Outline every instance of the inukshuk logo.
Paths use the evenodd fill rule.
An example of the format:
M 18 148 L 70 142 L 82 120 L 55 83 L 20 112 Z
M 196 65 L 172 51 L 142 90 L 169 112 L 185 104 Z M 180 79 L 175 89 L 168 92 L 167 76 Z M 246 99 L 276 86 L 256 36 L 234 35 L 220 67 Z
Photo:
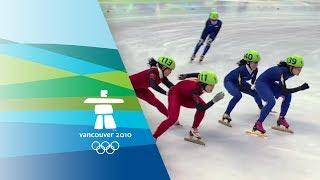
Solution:
M 84 102 L 84 103 L 91 104 L 95 104 L 95 108 L 96 120 L 95 124 L 94 129 L 103 129 L 103 125 L 106 129 L 115 129 L 116 127 L 116 125 L 112 113 L 113 115 L 113 109 L 112 104 L 117 104 L 125 102 L 121 99 L 107 98 L 108 92 L 107 90 L 101 90 L 100 94 L 100 98 L 87 98 Z
M 113 109 L 112 104 L 117 104 L 124 103 L 123 99 L 121 99 L 107 98 L 108 94 L 108 90 L 101 90 L 100 93 L 100 97 L 98 98 L 87 98 L 84 102 L 84 103 L 89 104 L 95 104 L 95 110 L 96 118 L 95 122 L 94 129 L 98 130 L 105 129 L 116 129 L 116 124 L 113 115 Z M 100 143 L 99 141 L 94 141 L 91 145 L 92 150 L 96 151 L 99 154 L 112 154 L 121 147 L 118 141 L 111 141 L 113 142 L 104 141 Z M 102 138 L 113 137 L 113 133 L 104 133 L 93 132 L 89 133 L 80 133 L 80 137 L 83 138 Z

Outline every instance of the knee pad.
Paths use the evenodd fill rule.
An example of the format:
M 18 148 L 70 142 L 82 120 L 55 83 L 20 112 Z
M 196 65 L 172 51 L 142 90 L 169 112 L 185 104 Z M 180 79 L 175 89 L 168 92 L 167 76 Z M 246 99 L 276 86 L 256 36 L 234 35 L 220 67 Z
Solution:
M 208 38 L 208 39 L 206 43 L 207 46 L 210 46 L 213 41 L 213 39 L 212 38 Z
M 198 41 L 198 46 L 199 46 L 203 45 L 204 41 L 205 40 L 201 39 Z

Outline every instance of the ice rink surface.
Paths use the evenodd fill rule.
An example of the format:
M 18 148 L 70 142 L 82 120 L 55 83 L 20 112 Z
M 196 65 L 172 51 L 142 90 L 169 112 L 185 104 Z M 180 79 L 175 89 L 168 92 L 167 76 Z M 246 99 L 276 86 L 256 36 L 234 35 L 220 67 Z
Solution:
M 169 55 L 175 58 L 177 62 L 177 68 L 170 77 L 176 83 L 178 73 L 197 72 L 208 69 L 216 71 L 219 77 L 219 83 L 212 94 L 208 94 L 201 96 L 208 102 L 216 93 L 223 90 L 227 96 L 207 111 L 200 128 L 200 132 L 206 143 L 205 147 L 189 143 L 183 140 L 192 124 L 195 111 L 182 107 L 179 120 L 184 125 L 183 129 L 174 127 L 170 129 L 158 139 L 157 144 L 170 175 L 172 179 L 182 180 L 245 179 L 280 179 L 301 180 L 320 179 L 320 122 L 318 115 L 320 104 L 320 58 L 320 2 L 316 0 L 292 1 L 277 1 L 273 0 L 265 1 L 187 1 L 176 2 L 124 3 L 100 3 L 129 74 L 135 73 L 147 68 L 147 58 L 162 55 Z M 229 128 L 218 123 L 231 97 L 223 87 L 223 77 L 236 66 L 236 62 L 241 59 L 244 52 L 250 48 L 258 50 L 261 54 L 262 60 L 258 67 L 260 73 L 269 67 L 276 65 L 280 60 L 293 53 L 301 54 L 305 59 L 305 66 L 300 76 L 288 80 L 288 87 L 295 87 L 307 81 L 311 88 L 305 91 L 294 94 L 287 117 L 295 133 L 289 134 L 272 130 L 271 125 L 275 124 L 278 114 L 270 114 L 264 123 L 269 139 L 264 139 L 245 135 L 245 130 L 251 129 L 259 114 L 259 110 L 251 97 L 245 94 L 232 113 L 233 127 Z M 223 22 L 222 28 L 202 64 L 196 63 L 190 64 L 189 59 L 198 40 L 209 12 L 212 8 L 217 9 Z M 165 119 L 157 110 L 144 102 L 140 101 L 152 131 Z M 166 96 L 155 93 L 163 102 L 167 102 Z M 281 98 L 274 109 L 280 111 Z M 201 48 L 198 54 L 203 53 Z

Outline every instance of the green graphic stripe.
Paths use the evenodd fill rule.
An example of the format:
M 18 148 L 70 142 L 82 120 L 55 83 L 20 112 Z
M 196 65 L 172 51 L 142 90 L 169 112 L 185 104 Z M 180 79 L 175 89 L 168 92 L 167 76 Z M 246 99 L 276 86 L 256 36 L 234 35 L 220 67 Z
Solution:
M 133 91 L 133 88 L 131 84 L 130 80 L 128 77 L 127 73 L 120 71 L 112 71 L 114 72 L 109 72 L 99 73 L 87 75 L 88 77 L 102 81 L 117 85 L 125 88 L 132 89 Z
M 86 98 L 87 97 L 69 97 L 67 98 L 40 98 L 24 99 L 4 100 L 0 101 L 0 110 L 3 111 L 15 111 L 36 110 L 90 110 L 94 109 L 94 105 L 92 104 L 85 104 L 83 103 Z M 140 105 L 135 96 L 110 96 L 110 98 L 119 98 L 124 100 L 124 104 L 114 104 L 113 107 L 116 110 L 140 110 Z
M 37 63 L 14 57 L 0 54 L 0 68 L 1 66 L 0 75 L 0 85 L 6 85 L 11 84 L 24 83 L 33 81 L 46 80 L 67 77 L 73 76 L 76 74 L 69 72 L 65 71 L 55 68 Z
M 57 97 L 88 97 L 86 96 L 96 97 L 100 94 L 100 90 L 105 89 L 109 91 L 110 95 L 117 96 L 128 96 L 135 95 L 134 91 L 129 89 L 124 88 L 108 83 L 86 77 L 82 76 L 75 76 L 77 77 L 72 77 L 50 80 L 19 84 L 3 86 L 0 86 L 0 99 L 34 98 Z
M 29 45 L 40 48 L 45 49 L 49 51 L 65 55 L 72 57 L 81 59 L 86 61 L 92 63 L 104 66 L 109 68 L 116 69 L 121 71 L 126 72 L 125 68 L 121 60 L 118 50 L 114 49 L 101 48 L 91 47 L 80 46 L 70 45 L 66 45 L 46 44 L 29 44 Z

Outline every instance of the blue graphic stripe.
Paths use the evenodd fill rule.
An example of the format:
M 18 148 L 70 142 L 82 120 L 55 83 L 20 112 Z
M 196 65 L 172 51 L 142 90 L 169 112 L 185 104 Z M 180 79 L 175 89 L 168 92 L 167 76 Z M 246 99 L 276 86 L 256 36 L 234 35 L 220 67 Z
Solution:
M 95 64 L 76 58 L 67 56 L 49 51 L 31 46 L 20 44 L 0 44 L 0 54 L 5 54 L 23 59 L 34 62 L 53 67 L 67 71 L 82 75 L 85 74 L 97 73 L 101 72 L 114 71 L 114 69 L 99 65 Z
M 137 146 L 150 144 L 154 143 L 149 129 L 118 128 L 115 130 L 94 130 L 92 126 L 72 126 L 62 125 L 42 124 L 8 123 L 0 123 L 0 140 L 1 144 L 0 153 L 0 157 L 11 157 L 44 154 L 81 151 L 86 150 L 91 150 L 91 146 L 92 142 L 97 141 L 101 142 L 106 141 L 110 142 L 115 141 L 119 141 L 120 147 Z M 93 136 L 83 136 L 83 133 L 88 134 L 89 132 Z M 116 137 L 118 132 L 120 136 Z
M 26 43 L 49 44 L 59 44 L 74 45 L 109 48 L 117 49 L 101 9 L 99 5 L 98 1 L 88 0 L 81 1 L 77 0 L 30 0 L 26 1 L 16 0 L 10 0 L 5 3 L 1 3 L 0 10 L 1 34 L 1 38 L 17 42 Z
M 20 111 L 0 112 L 0 122 L 13 122 L 28 123 L 51 124 L 77 125 L 85 125 L 93 127 L 95 122 L 96 116 L 93 110 L 54 110 L 50 111 Z M 115 120 L 117 127 L 136 128 L 149 129 L 148 125 L 144 116 L 141 111 L 114 111 L 113 116 Z
M 137 179 L 142 180 L 146 179 L 159 180 L 169 180 L 169 177 L 163 162 L 155 145 L 152 145 L 121 148 L 112 155 L 99 155 L 92 151 L 86 151 L 66 153 L 20 157 L 4 158 L 0 159 L 0 164 L 2 164 L 0 178 L 5 180 L 12 179 L 35 180 L 37 179 L 46 180 L 69 180 L 73 179 L 80 180 L 101 180 L 105 179 L 116 180 L 120 180 Z

